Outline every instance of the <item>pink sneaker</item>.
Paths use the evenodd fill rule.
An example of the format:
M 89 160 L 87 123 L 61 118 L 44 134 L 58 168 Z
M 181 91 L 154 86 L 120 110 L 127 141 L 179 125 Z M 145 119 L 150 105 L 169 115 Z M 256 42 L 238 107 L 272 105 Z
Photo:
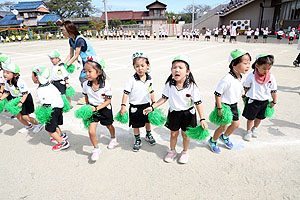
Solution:
M 92 152 L 91 160 L 93 161 L 97 161 L 99 159 L 100 149 L 99 147 L 98 149 L 94 148 Z
M 68 141 L 67 140 L 62 143 L 60 143 L 56 145 L 51 149 L 54 151 L 59 151 L 65 149 L 67 149 L 70 145 Z
M 118 144 L 116 138 L 112 139 L 111 139 L 107 147 L 109 149 L 114 149 Z
M 180 164 L 186 164 L 188 162 L 189 156 L 187 152 L 186 151 L 182 151 L 180 155 L 180 157 L 178 161 Z
M 166 152 L 168 152 L 165 158 L 164 157 L 164 161 L 168 163 L 173 162 L 175 158 L 177 155 L 176 151 L 169 150 Z

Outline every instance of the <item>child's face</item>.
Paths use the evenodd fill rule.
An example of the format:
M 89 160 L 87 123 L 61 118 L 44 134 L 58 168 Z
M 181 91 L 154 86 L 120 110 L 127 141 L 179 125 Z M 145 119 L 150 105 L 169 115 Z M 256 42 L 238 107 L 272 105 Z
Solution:
M 172 76 L 176 82 L 177 81 L 185 80 L 186 76 L 191 71 L 189 70 L 188 69 L 186 63 L 185 63 L 181 61 L 175 61 L 172 65 L 171 71 L 172 75 Z
M 134 64 L 134 68 L 136 72 L 140 77 L 145 75 L 146 72 L 149 66 L 148 64 L 147 66 L 146 59 L 144 58 L 136 58 Z
M 88 63 L 85 64 L 85 70 L 86 76 L 89 81 L 93 81 L 97 79 L 98 76 L 102 74 L 102 70 L 97 71 L 93 66 L 93 64 L 88 62 Z
M 7 80 L 12 80 L 14 76 L 14 73 L 11 72 L 6 70 L 3 70 L 3 75 L 6 81 Z
M 260 65 L 256 64 L 256 68 L 259 74 L 261 75 L 265 75 L 269 72 L 272 67 L 272 65 L 270 64 L 266 64 Z
M 50 58 L 50 59 L 53 65 L 54 64 L 55 65 L 59 64 L 60 60 L 60 58 Z
M 32 71 L 32 80 L 35 84 L 39 84 L 38 78 Z
M 243 55 L 241 59 L 241 62 L 239 63 L 235 66 L 232 67 L 241 74 L 246 74 L 247 72 L 250 68 L 250 57 L 246 54 L 247 55 Z

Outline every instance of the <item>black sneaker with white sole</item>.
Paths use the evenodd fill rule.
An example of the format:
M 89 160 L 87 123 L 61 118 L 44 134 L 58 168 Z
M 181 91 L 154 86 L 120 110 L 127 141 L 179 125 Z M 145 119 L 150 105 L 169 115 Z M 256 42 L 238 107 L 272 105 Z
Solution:
M 155 139 L 153 138 L 152 134 L 146 134 L 145 140 L 151 145 L 155 145 L 156 143 Z
M 136 140 L 133 147 L 133 151 L 135 152 L 139 151 L 142 145 L 142 144 L 141 140 Z

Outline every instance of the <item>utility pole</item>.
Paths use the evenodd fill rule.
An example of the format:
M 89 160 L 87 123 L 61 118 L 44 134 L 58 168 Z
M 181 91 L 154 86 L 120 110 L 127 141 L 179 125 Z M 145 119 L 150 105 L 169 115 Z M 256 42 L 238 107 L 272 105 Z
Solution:
M 192 30 L 194 30 L 194 0 L 193 1 L 192 14 Z
M 108 22 L 107 13 L 106 0 L 103 0 L 104 4 L 105 15 L 105 19 L 106 27 L 105 25 L 106 29 L 108 26 Z

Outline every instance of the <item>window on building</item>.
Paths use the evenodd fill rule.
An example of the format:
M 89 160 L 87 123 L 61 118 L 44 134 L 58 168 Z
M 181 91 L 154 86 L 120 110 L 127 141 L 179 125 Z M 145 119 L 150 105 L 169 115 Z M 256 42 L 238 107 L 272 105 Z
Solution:
M 159 9 L 155 10 L 154 11 L 154 16 L 161 16 L 161 10 L 157 10 Z
M 294 19 L 300 19 L 300 0 L 298 0 L 296 4 L 295 10 Z

